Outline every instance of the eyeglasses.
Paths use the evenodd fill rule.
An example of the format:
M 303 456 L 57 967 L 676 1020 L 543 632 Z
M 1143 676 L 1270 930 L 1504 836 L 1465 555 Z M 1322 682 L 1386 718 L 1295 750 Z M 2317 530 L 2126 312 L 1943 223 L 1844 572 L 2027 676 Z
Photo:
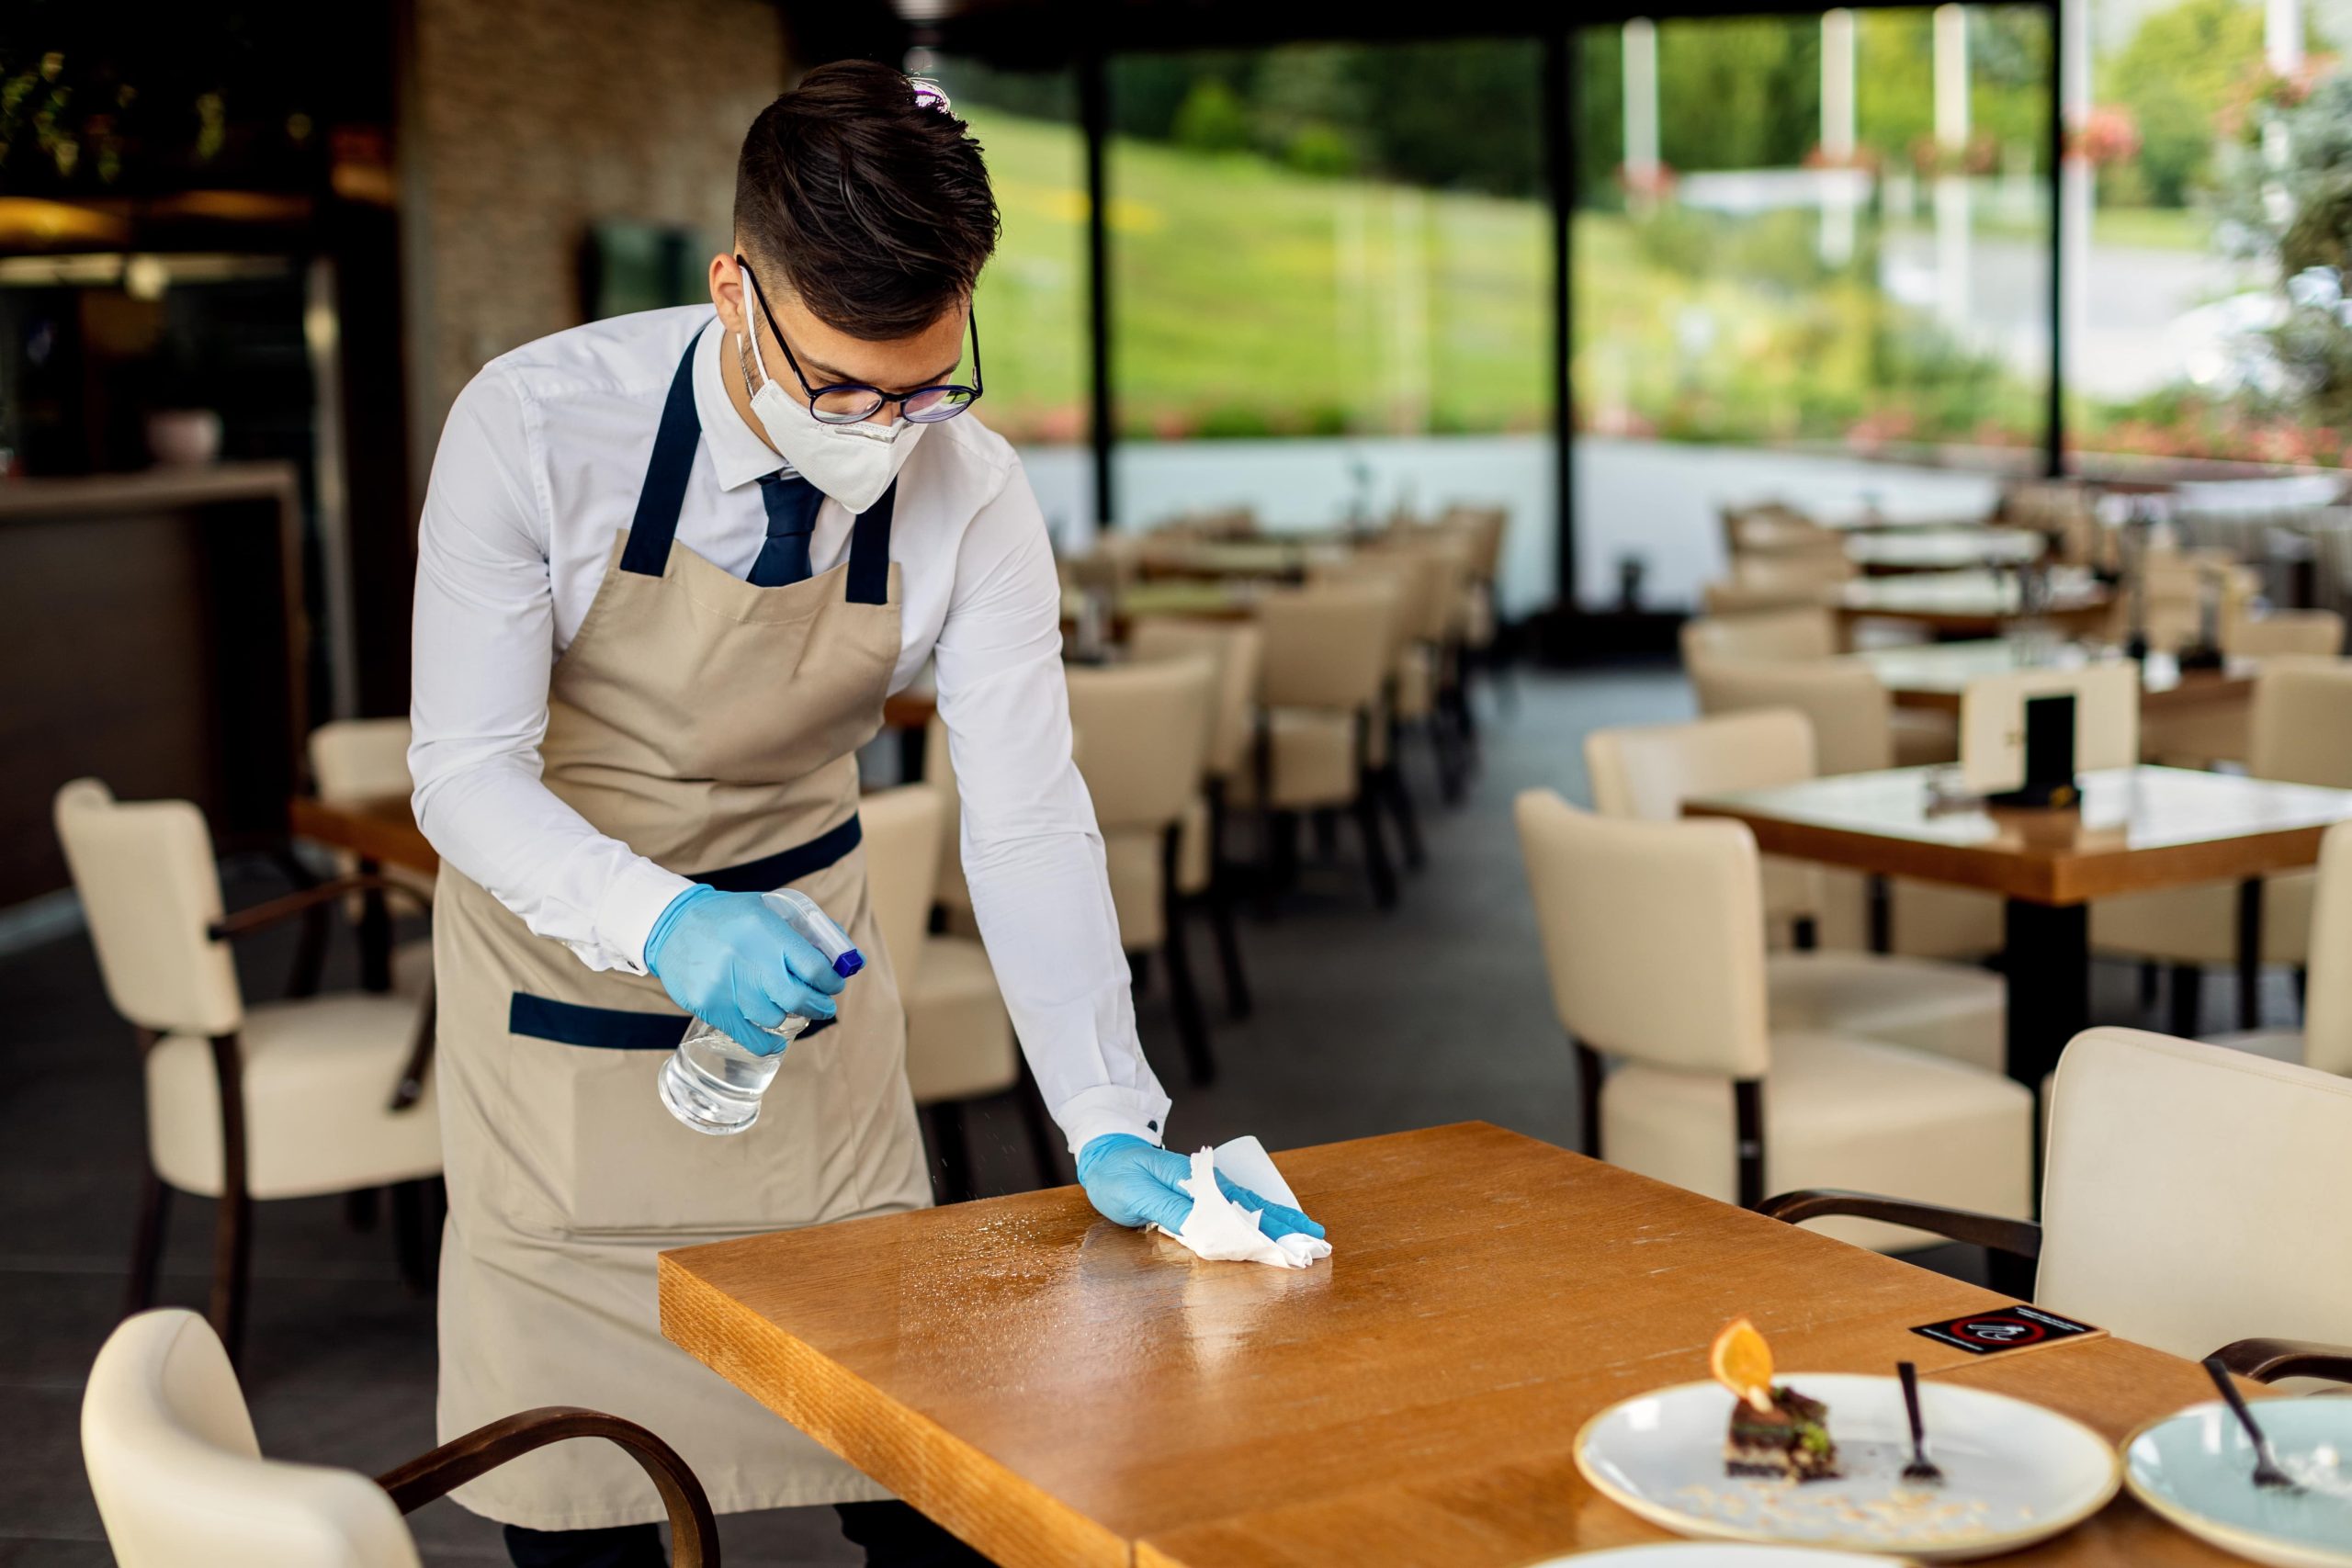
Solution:
M 966 412 L 983 393 L 976 309 L 969 314 L 975 381 L 973 385 L 946 384 L 929 386 L 895 397 L 865 384 L 848 383 L 812 388 L 764 300 L 764 294 L 742 256 L 734 257 L 748 280 L 763 316 L 808 400 L 811 414 L 824 423 L 844 425 L 865 422 L 886 406 L 897 403 L 907 421 L 919 423 L 941 423 Z

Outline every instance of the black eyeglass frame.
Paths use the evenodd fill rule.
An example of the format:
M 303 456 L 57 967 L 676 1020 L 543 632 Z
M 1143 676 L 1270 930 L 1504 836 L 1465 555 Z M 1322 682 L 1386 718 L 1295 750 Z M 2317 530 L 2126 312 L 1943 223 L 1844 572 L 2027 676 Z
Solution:
M 807 398 L 811 415 L 821 423 L 835 425 L 863 423 L 882 409 L 895 403 L 899 406 L 901 416 L 915 423 L 941 423 L 967 411 L 983 395 L 983 376 L 978 335 L 976 306 L 967 312 L 967 324 L 971 334 L 975 380 L 971 386 L 945 383 L 923 387 L 895 396 L 863 383 L 841 383 L 812 389 L 765 300 L 763 291 L 744 258 L 739 253 L 734 259 L 752 287 L 753 298 Z M 861 412 L 850 413 L 825 411 L 818 407 L 818 399 L 842 392 L 865 392 L 875 400 Z M 948 394 L 957 400 L 945 412 L 930 418 L 920 417 L 907 406 L 914 400 L 935 392 Z

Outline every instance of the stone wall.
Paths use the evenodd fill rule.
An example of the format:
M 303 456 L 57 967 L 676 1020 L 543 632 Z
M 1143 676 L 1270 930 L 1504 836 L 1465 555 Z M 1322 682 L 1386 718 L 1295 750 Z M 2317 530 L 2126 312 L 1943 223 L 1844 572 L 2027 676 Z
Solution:
M 411 73 L 404 94 L 401 154 L 408 277 L 413 437 L 420 461 L 428 461 L 449 401 L 483 362 L 510 348 L 581 321 L 580 261 L 582 238 L 602 219 L 692 226 L 721 243 L 728 231 L 735 159 L 743 130 L 786 83 L 786 52 L 778 9 L 770 0 L 412 0 Z

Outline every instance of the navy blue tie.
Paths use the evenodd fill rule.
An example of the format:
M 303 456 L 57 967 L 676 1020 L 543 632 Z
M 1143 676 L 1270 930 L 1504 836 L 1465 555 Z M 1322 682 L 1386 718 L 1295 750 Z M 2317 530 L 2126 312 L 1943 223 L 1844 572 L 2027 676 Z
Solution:
M 752 586 L 772 587 L 807 581 L 812 574 L 810 539 L 823 495 L 805 478 L 780 469 L 759 479 L 767 518 L 766 539 L 746 579 Z

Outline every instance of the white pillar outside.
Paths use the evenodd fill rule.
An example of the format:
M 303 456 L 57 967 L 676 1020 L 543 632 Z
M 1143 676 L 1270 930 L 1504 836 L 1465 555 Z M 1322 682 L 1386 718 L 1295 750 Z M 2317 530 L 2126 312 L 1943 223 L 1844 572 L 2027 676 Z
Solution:
M 1625 175 L 1633 206 L 1638 210 L 1647 208 L 1661 168 L 1656 23 L 1645 17 L 1627 21 L 1623 29 L 1623 80 Z
M 2074 385 L 2073 367 L 2080 362 L 2086 326 L 2094 215 L 2095 183 L 2092 166 L 2079 146 L 2079 137 L 2093 108 L 2091 0 L 2060 0 L 2059 17 L 2064 69 L 2061 84 L 2063 116 L 2067 132 L 2076 142 L 2062 152 L 2057 176 L 2061 181 L 2062 327 L 2067 384 Z
M 1854 254 L 1859 176 L 1851 167 L 1857 141 L 1856 89 L 1856 25 L 1853 11 L 1840 8 L 1824 13 L 1821 25 L 1821 151 L 1827 168 L 1823 175 L 1820 253 L 1826 265 L 1843 266 Z
M 2289 76 L 2300 71 L 2305 59 L 2301 0 L 2266 0 L 2266 61 L 2272 73 Z M 2281 173 L 2288 164 L 2289 149 L 2286 127 L 2275 118 L 2265 126 L 2263 147 L 2267 167 Z M 2292 205 L 2284 189 L 2274 182 L 2265 188 L 2264 198 L 2275 220 L 2284 223 Z
M 1938 175 L 1934 194 L 1940 310 L 1948 324 L 1965 339 L 1970 320 L 1970 197 L 1967 177 L 1958 165 L 1968 144 L 1970 125 L 1969 85 L 1965 10 L 1956 3 L 1939 6 L 1933 14 L 1933 89 L 1936 141 L 1945 166 Z

